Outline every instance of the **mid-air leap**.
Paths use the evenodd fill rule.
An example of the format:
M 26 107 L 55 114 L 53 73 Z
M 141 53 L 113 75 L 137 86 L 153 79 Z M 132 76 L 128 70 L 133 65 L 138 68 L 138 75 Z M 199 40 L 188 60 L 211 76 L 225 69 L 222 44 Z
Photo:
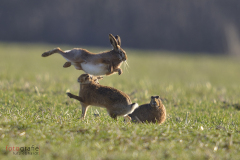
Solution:
M 69 67 L 72 65 L 78 70 L 82 70 L 87 73 L 93 75 L 97 76 L 102 75 L 110 75 L 116 72 L 120 75 L 123 71 L 120 67 L 122 63 L 123 62 L 127 60 L 127 55 L 125 51 L 120 47 L 121 45 L 121 41 L 120 36 L 115 36 L 115 37 L 111 34 L 109 34 L 109 38 L 112 46 L 113 46 L 113 50 L 103 52 L 96 54 L 90 52 L 84 49 L 80 48 L 75 48 L 71 50 L 62 51 L 60 48 L 56 48 L 52 50 L 43 53 L 41 57 L 46 57 L 55 53 L 58 53 L 62 55 L 67 61 L 63 66 L 65 68 Z

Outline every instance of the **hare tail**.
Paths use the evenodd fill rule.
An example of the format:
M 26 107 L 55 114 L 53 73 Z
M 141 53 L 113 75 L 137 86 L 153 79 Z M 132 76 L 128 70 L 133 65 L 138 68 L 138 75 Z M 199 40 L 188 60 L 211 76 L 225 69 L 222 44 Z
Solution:
M 139 107 L 140 106 L 136 103 L 132 103 L 131 105 L 131 109 L 129 113 L 127 114 L 131 114 L 133 112 L 135 112 L 133 111 Z

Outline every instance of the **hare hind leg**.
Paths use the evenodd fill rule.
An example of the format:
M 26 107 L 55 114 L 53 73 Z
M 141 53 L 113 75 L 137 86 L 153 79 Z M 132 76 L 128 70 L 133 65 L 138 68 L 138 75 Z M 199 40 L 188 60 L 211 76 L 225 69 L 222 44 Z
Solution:
M 52 50 L 45 52 L 42 54 L 42 57 L 46 57 L 51 55 L 55 53 L 59 53 L 62 54 L 66 52 L 62 51 L 59 47 L 57 48 L 56 48 Z
M 111 118 L 114 118 L 112 119 L 117 120 L 117 115 L 118 114 L 114 113 L 114 111 L 107 109 L 107 111 Z
M 117 120 L 117 115 L 113 113 L 108 114 L 111 115 L 109 116 L 115 120 Z
M 127 115 L 128 116 L 124 116 L 124 122 L 126 123 L 130 123 L 132 119 L 131 118 L 131 117 Z
M 66 63 L 62 66 L 65 68 L 70 67 L 71 66 L 71 62 L 67 61 L 69 62 L 64 62 Z

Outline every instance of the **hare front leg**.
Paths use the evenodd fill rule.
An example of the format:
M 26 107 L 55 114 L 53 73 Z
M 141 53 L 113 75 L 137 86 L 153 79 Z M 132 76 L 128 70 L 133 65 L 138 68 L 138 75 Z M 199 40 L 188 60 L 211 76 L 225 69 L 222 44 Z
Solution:
M 55 53 L 59 53 L 62 54 L 65 52 L 63 51 L 58 47 L 59 48 L 56 48 L 52 50 L 45 52 L 42 54 L 42 57 L 46 57 L 51 55 Z
M 87 106 L 84 102 L 83 104 L 84 100 L 80 97 L 75 95 L 68 92 L 69 93 L 66 93 L 69 97 L 77 100 L 80 101 L 82 108 L 82 114 L 81 119 L 84 119 L 88 108 L 88 104 Z
M 83 119 L 84 121 L 88 108 L 89 105 L 85 104 L 81 102 L 82 110 L 82 112 L 81 119 Z
M 69 97 L 77 100 L 81 102 L 84 102 L 82 98 L 73 94 L 72 95 L 69 91 L 68 93 L 66 93 Z
M 123 72 L 121 68 L 116 68 L 118 69 L 114 69 L 113 72 L 118 72 L 118 73 L 120 76 Z
M 109 72 L 111 73 L 118 72 L 118 73 L 120 76 L 123 72 L 121 68 L 115 68 L 114 70 L 114 65 L 115 64 L 111 63 L 109 65 Z
M 113 69 L 113 67 L 114 66 L 110 65 L 109 66 L 108 72 L 109 71 L 106 75 L 110 75 L 114 73 L 114 72 L 118 72 L 118 73 L 120 76 L 123 72 L 121 68 Z

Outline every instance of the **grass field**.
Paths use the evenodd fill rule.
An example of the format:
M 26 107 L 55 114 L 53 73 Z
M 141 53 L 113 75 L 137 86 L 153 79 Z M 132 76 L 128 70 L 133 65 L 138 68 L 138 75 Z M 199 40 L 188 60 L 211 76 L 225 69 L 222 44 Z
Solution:
M 110 118 L 104 108 L 90 107 L 85 120 L 79 120 L 81 113 L 81 108 L 78 101 L 67 98 L 66 91 L 70 90 L 74 95 L 79 92 L 78 76 L 84 72 L 75 70 L 74 67 L 61 68 L 65 61 L 61 56 L 56 54 L 46 58 L 41 57 L 42 53 L 57 46 L 33 44 L 0 43 L 0 154 L 0 159 L 95 159 L 100 160 L 123 159 L 134 159 L 141 160 L 150 159 L 154 160 L 165 159 L 239 159 L 240 153 L 240 60 L 232 57 L 199 55 L 176 54 L 167 52 L 127 50 L 129 69 L 122 67 L 124 73 L 120 76 L 116 74 L 105 78 L 99 83 L 117 88 L 130 95 L 132 101 L 140 104 L 149 103 L 151 95 L 160 95 L 167 110 L 167 118 L 165 123 L 161 125 L 153 124 L 125 124 L 122 117 L 115 121 Z M 13 147 L 35 147 L 39 147 L 35 155 L 14 155 Z M 90 51 L 97 52 L 106 49 L 85 47 Z M 69 49 L 73 46 L 58 46 L 64 49 Z M 100 113 L 100 117 L 95 117 L 96 110 Z

